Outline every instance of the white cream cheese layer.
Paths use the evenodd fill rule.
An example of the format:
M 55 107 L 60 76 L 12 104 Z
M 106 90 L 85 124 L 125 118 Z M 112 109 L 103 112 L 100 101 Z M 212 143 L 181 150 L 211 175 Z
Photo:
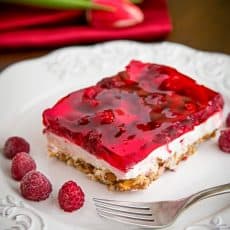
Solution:
M 104 170 L 108 169 L 116 175 L 117 179 L 127 179 L 134 178 L 141 174 L 145 174 L 150 171 L 155 171 L 157 166 L 157 158 L 167 160 L 172 154 L 177 153 L 177 157 L 183 154 L 188 151 L 188 147 L 207 134 L 209 134 L 220 127 L 222 119 L 222 112 L 216 113 L 201 124 L 197 126 L 191 131 L 184 134 L 179 137 L 166 145 L 159 147 L 156 149 L 144 159 L 138 163 L 126 173 L 112 166 L 108 163 L 102 159 L 99 159 L 85 150 L 69 141 L 52 133 L 47 132 L 47 135 L 49 147 L 54 153 L 60 151 L 70 154 L 73 159 L 77 159 L 79 158 L 90 164 L 91 164 L 97 168 L 100 168 Z

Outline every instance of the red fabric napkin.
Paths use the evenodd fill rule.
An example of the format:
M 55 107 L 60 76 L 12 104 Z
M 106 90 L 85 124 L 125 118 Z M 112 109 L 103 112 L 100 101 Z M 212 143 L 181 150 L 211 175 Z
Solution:
M 144 40 L 146 41 L 163 38 L 170 32 L 172 28 L 170 18 L 168 12 L 166 0 L 145 0 L 141 6 L 145 18 L 143 22 L 135 26 L 121 29 L 101 29 L 92 27 L 86 23 L 83 17 L 84 12 L 78 11 L 68 11 L 46 10 L 22 7 L 2 6 L 0 12 L 0 49 L 14 48 L 37 47 L 53 47 L 83 43 L 91 43 L 103 41 L 123 39 L 140 40 Z

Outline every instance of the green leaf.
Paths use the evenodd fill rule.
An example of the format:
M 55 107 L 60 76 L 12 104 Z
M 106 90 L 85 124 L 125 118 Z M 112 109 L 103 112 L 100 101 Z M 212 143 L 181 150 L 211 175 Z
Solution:
M 111 10 L 111 7 L 106 6 L 101 4 L 93 3 L 92 1 L 86 0 L 1 0 L 1 2 L 10 3 L 27 5 L 32 6 L 40 7 L 44 8 L 57 9 L 94 9 L 107 10 Z
M 143 2 L 145 0 L 131 0 L 131 2 L 135 4 L 139 4 Z

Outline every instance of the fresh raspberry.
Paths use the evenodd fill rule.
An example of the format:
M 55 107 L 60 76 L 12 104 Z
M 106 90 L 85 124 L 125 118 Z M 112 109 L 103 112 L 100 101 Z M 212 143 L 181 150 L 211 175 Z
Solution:
M 73 181 L 68 181 L 63 185 L 59 191 L 58 195 L 58 199 L 60 207 L 65 211 L 67 212 L 71 212 L 75 210 L 79 209 L 83 206 L 84 202 L 84 194 L 81 188 Z
M 227 127 L 230 127 L 230 112 L 229 112 L 227 117 L 226 122 Z
M 21 180 L 26 173 L 32 170 L 35 170 L 36 168 L 36 164 L 34 160 L 32 159 L 30 155 L 24 152 L 20 152 L 22 153 L 18 153 L 13 157 L 12 162 L 11 169 L 11 173 L 12 177 L 16 180 Z
M 45 175 L 44 176 L 41 172 L 33 170 L 33 171 L 28 172 L 22 179 L 21 181 L 20 188 L 22 196 L 26 199 L 35 201 L 39 201 L 47 199 L 52 191 L 52 186 L 50 182 Z
M 230 153 L 230 129 L 226 129 L 226 130 L 221 131 L 221 134 L 219 138 L 218 143 L 220 149 L 225 152 Z
M 30 145 L 29 144 L 26 140 L 22 138 L 17 136 L 13 136 L 13 137 L 8 138 L 6 142 L 5 143 L 3 150 L 4 155 L 8 158 L 11 159 L 18 153 L 20 152 L 24 152 L 29 153 L 30 149 Z

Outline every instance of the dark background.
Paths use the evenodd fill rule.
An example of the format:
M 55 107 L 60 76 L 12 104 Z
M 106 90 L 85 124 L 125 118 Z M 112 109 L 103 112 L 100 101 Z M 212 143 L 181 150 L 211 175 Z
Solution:
M 173 25 L 173 32 L 165 40 L 184 44 L 200 50 L 219 52 L 230 54 L 230 0 L 169 0 L 168 3 Z M 35 50 L 32 49 L 28 50 L 22 50 L 0 51 L 0 70 L 4 69 L 8 65 L 18 61 L 41 56 L 53 50 L 51 49 L 37 49 Z

